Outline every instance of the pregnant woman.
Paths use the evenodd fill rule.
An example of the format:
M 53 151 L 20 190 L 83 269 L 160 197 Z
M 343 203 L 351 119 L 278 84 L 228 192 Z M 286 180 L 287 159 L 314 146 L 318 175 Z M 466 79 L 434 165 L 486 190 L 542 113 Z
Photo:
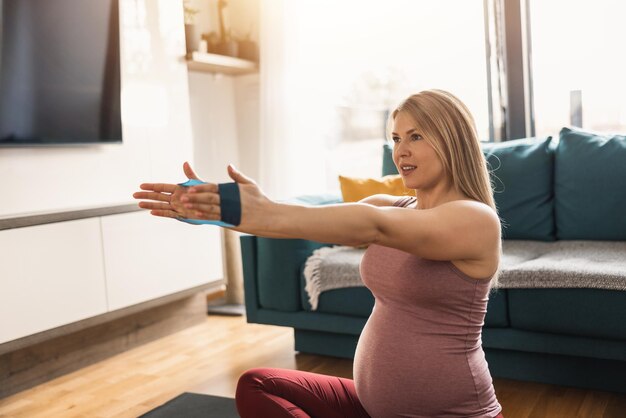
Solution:
M 236 397 L 239 414 L 245 418 L 315 417 L 324 418 L 372 417 L 464 417 L 485 418 L 502 417 L 502 409 L 497 399 L 481 343 L 481 332 L 490 289 L 496 281 L 501 252 L 500 221 L 496 211 L 486 161 L 481 151 L 472 116 L 465 105 L 449 92 L 429 90 L 408 97 L 390 115 L 388 136 L 393 143 L 393 159 L 406 187 L 415 191 L 415 197 L 374 195 L 359 202 L 315 207 L 278 203 L 266 197 L 255 182 L 229 165 L 228 172 L 234 182 L 227 185 L 200 183 L 188 163 L 183 166 L 191 185 L 143 184 L 134 197 L 145 200 L 139 204 L 154 215 L 190 220 L 214 222 L 238 231 L 274 238 L 297 238 L 354 246 L 369 245 L 361 263 L 362 280 L 375 296 L 375 306 L 359 339 L 354 362 L 354 380 L 293 370 L 258 368 L 247 371 L 239 380 Z

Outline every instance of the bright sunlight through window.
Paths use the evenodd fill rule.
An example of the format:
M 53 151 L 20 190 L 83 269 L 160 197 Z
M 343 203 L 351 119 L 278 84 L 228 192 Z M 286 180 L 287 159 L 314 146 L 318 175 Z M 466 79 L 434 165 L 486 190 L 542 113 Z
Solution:
M 302 0 L 294 2 L 289 24 L 291 40 L 288 54 L 290 81 L 288 91 L 299 108 L 297 124 L 302 142 L 324 141 L 327 188 L 338 190 L 337 175 L 364 176 L 380 176 L 386 111 L 408 95 L 425 89 L 438 88 L 450 91 L 466 103 L 475 117 L 480 139 L 487 140 L 489 127 L 483 0 L 389 0 L 384 2 L 356 0 Z
M 531 24 L 534 95 L 536 134 L 542 136 L 557 134 L 561 127 L 570 125 L 570 97 L 575 97 L 579 91 L 582 114 L 582 129 L 607 132 L 625 132 L 626 126 L 626 79 L 623 72 L 626 67 L 626 32 L 623 27 L 626 14 L 626 3 L 620 0 L 596 0 L 592 2 L 583 0 L 531 1 L 530 18 Z

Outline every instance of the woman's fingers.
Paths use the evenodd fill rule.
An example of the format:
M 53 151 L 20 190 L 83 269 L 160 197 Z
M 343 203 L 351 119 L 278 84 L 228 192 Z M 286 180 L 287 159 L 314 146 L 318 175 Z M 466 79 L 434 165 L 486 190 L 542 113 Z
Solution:
M 171 195 L 158 192 L 135 192 L 132 196 L 136 199 L 149 200 L 165 202 L 170 202 L 171 198 Z
M 228 164 L 227 171 L 229 175 L 235 182 L 245 184 L 256 184 L 254 180 L 240 172 L 232 164 Z
M 179 185 L 172 184 L 156 183 L 144 183 L 140 185 L 140 189 L 162 193 L 174 193 Z
M 151 210 L 151 215 L 155 216 L 173 218 L 177 218 L 181 215 L 179 215 L 175 212 L 171 210 L 164 210 L 154 209 L 156 210 Z
M 178 218 L 185 218 L 203 220 L 221 220 L 219 188 L 218 184 L 209 183 L 188 187 L 182 187 L 178 185 L 162 183 L 144 183 L 140 185 L 142 191 L 134 193 L 133 197 L 144 201 L 139 202 L 139 207 L 150 210 L 152 215 L 161 217 Z M 185 163 L 183 167 L 188 179 L 198 178 L 189 164 Z
M 218 193 L 192 193 L 190 192 L 181 197 L 181 201 L 185 203 L 189 202 L 190 203 L 213 204 L 219 206 L 220 202 L 220 197 Z
M 216 205 L 197 203 L 192 204 L 187 202 L 184 206 L 185 210 L 193 212 L 198 212 L 203 214 L 214 215 L 221 217 L 221 213 L 220 206 Z
M 185 214 L 180 214 L 177 212 L 170 210 L 156 209 L 150 211 L 151 215 L 160 217 L 175 218 L 173 219 L 183 218 L 203 220 L 212 220 L 217 221 L 221 220 L 220 214 L 201 212 L 203 211 L 191 211 Z
M 144 183 L 140 185 L 140 188 L 145 191 L 133 193 L 133 197 L 137 199 L 150 200 L 165 202 L 171 202 L 171 195 L 176 191 L 178 187 L 177 185 L 160 183 Z
M 168 203 L 164 203 L 148 201 L 143 201 L 138 204 L 140 208 L 146 209 L 157 210 L 167 210 L 172 211 L 172 206 Z
M 195 172 L 191 167 L 191 165 L 187 162 L 186 161 L 183 165 L 183 168 L 184 172 L 188 179 L 193 179 L 200 180 L 199 178 Z
M 190 193 L 215 193 L 215 194 L 219 193 L 219 188 L 218 184 L 210 183 L 205 183 L 207 184 L 203 184 L 195 186 L 190 187 L 188 191 Z
M 193 214 L 190 218 L 194 219 L 207 220 L 212 220 L 217 221 L 221 220 L 221 216 L 213 213 L 209 213 L 200 211 L 193 211 L 192 214 Z
M 191 191 L 181 198 L 185 210 L 193 212 L 195 214 L 194 218 L 201 217 L 198 219 L 221 219 L 220 197 L 218 193 L 206 192 L 200 192 L 192 193 Z M 201 186 L 193 186 L 200 188 Z

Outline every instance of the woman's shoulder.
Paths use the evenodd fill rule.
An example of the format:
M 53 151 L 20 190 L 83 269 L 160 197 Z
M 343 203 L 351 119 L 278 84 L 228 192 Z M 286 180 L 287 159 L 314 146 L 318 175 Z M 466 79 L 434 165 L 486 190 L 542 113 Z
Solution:
M 463 230 L 468 234 L 474 232 L 479 236 L 488 240 L 492 238 L 500 239 L 501 227 L 501 221 L 496 211 L 487 204 L 479 201 L 467 199 L 456 200 L 445 203 L 432 209 L 436 211 L 438 220 L 458 230 Z
M 443 204 L 438 207 L 446 209 L 452 209 L 456 211 L 462 211 L 468 214 L 484 217 L 493 218 L 498 218 L 497 212 L 487 204 L 476 200 L 468 199 L 463 199 L 461 200 L 454 200 Z
M 374 194 L 376 195 L 369 196 L 359 201 L 359 203 L 365 203 L 376 206 L 394 206 L 405 207 L 412 203 L 414 203 L 416 199 L 414 196 L 398 196 L 386 194 Z
M 449 260 L 454 266 L 466 275 L 475 279 L 490 279 L 497 270 L 500 261 L 501 245 L 501 227 L 500 220 L 496 211 L 484 202 L 469 200 L 458 200 L 446 203 L 436 208 L 440 209 L 441 216 L 440 221 L 450 227 L 450 241 L 471 248 L 472 257 L 459 257 Z

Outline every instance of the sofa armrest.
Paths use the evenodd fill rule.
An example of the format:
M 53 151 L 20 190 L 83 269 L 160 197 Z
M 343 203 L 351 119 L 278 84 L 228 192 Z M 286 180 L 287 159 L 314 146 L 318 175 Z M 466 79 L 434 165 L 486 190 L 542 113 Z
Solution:
M 302 266 L 315 249 L 330 245 L 312 241 L 297 239 L 284 239 L 264 238 L 251 235 L 241 235 L 241 241 L 244 285 L 247 311 L 253 311 L 260 308 L 271 309 L 281 311 L 294 312 L 302 310 L 300 299 L 300 272 Z
M 241 240 L 244 286 L 246 301 L 246 309 L 249 314 L 260 308 L 289 312 L 294 312 L 302 310 L 300 299 L 300 275 L 301 267 L 314 250 L 329 244 L 299 239 L 286 239 L 266 238 L 249 235 L 241 235 Z M 314 195 L 300 196 L 284 201 L 285 203 L 309 205 L 322 205 L 342 203 L 341 195 L 332 193 Z

